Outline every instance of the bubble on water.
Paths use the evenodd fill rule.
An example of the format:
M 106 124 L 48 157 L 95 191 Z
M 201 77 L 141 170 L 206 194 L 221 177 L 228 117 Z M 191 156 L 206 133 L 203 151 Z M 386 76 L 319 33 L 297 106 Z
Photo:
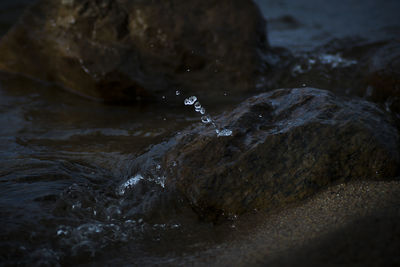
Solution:
M 217 132 L 217 136 L 220 137 L 226 136 L 230 136 L 232 135 L 232 131 L 228 129 L 224 129 L 222 130 Z
M 208 116 L 203 116 L 201 117 L 201 121 L 206 124 L 211 123 L 212 122 L 211 118 L 207 115 Z
M 156 167 L 157 170 L 160 170 L 161 169 L 161 165 L 159 164 L 157 164 Z
M 195 96 L 191 96 L 189 97 L 184 100 L 184 104 L 187 105 L 192 105 L 197 101 L 197 97 Z
M 138 183 L 139 183 L 139 181 L 144 179 L 142 175 L 140 174 L 135 175 L 137 176 L 132 177 L 129 179 L 119 187 L 118 192 L 119 195 L 124 195 L 127 189 L 128 189 L 132 187 Z
M 180 91 L 178 90 L 177 89 L 175 93 L 177 97 L 178 96 L 180 95 Z
M 204 115 L 206 111 L 205 110 L 202 106 L 199 111 L 202 115 Z

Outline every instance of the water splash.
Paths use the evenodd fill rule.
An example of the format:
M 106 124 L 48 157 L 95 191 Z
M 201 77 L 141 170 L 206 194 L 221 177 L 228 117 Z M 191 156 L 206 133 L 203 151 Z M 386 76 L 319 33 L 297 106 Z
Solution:
M 136 185 L 140 181 L 144 179 L 142 175 L 140 173 L 129 179 L 118 188 L 117 193 L 122 196 L 123 195 L 125 194 L 126 190 Z
M 356 60 L 349 60 L 342 57 L 341 56 L 338 52 L 337 54 L 323 54 L 318 56 L 319 61 L 323 64 L 328 65 L 329 65 L 333 68 L 342 67 L 347 67 L 358 63 L 357 62 Z
M 205 109 L 198 100 L 196 96 L 190 96 L 184 100 L 184 104 L 187 105 L 194 105 L 194 110 L 204 116 L 201 117 L 201 122 L 205 124 L 211 124 L 214 128 L 217 135 L 217 137 L 228 136 L 232 136 L 232 130 L 228 129 L 220 129 L 215 122 L 208 113 L 207 115 Z
M 217 128 L 216 131 L 218 137 L 227 136 L 232 136 L 232 130 L 226 129 L 220 130 L 220 132 Z
M 327 65 L 331 68 L 345 68 L 358 63 L 356 60 L 346 59 L 342 57 L 340 53 L 333 54 L 329 54 L 325 53 L 323 54 L 317 55 L 316 57 L 308 56 L 304 58 L 302 63 L 301 64 L 297 64 L 293 67 L 291 71 L 294 76 L 305 73 L 309 71 L 318 63 L 323 65 Z

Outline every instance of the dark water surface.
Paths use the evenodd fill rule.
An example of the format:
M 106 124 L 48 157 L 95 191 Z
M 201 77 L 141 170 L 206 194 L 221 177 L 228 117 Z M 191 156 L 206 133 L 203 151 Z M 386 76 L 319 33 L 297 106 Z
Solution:
M 165 104 L 149 105 L 145 104 L 133 107 L 110 106 L 88 101 L 64 91 L 55 86 L 14 75 L 1 73 L 0 81 L 0 263 L 30 265 L 61 265 L 81 263 L 147 264 L 180 263 L 190 262 L 191 256 L 216 247 L 236 234 L 232 228 L 234 220 L 215 226 L 198 221 L 196 217 L 184 208 L 178 213 L 166 206 L 162 212 L 144 216 L 142 212 L 148 208 L 141 206 L 145 198 L 151 199 L 151 192 L 163 191 L 163 177 L 158 172 L 157 153 L 142 160 L 146 164 L 138 165 L 135 161 L 139 155 L 150 147 L 166 140 L 189 125 L 199 122 L 199 116 L 190 108 L 183 106 L 184 88 L 179 88 L 182 107 L 171 108 L 165 98 Z M 400 36 L 399 1 L 394 0 L 384 1 L 373 0 L 363 1 L 342 0 L 338 1 L 257 0 L 269 22 L 269 38 L 272 45 L 284 46 L 295 52 L 308 51 L 335 38 L 359 36 L 373 40 L 385 39 Z M 16 20 L 29 0 L 1 0 L 0 5 L 0 34 L 3 35 Z M 128 181 L 133 183 L 143 174 L 145 181 L 138 190 L 149 192 L 138 198 L 123 186 Z M 229 108 L 228 106 L 205 106 L 212 115 Z

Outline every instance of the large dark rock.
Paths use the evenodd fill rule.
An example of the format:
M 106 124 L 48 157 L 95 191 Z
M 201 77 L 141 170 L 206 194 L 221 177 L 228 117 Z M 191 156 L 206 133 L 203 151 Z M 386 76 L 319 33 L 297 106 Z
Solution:
M 152 98 L 173 95 L 178 88 L 189 94 L 194 91 L 201 96 L 211 98 L 229 89 L 231 95 L 254 87 L 258 73 L 266 68 L 263 59 L 270 53 L 266 35 L 265 21 L 257 7 L 251 0 L 159 0 L 150 1 L 130 0 L 40 0 L 26 11 L 20 22 L 0 41 L 0 69 L 4 71 L 20 73 L 47 81 L 55 82 L 82 95 L 111 102 L 118 101 L 129 102 L 141 98 Z
M 184 195 L 195 210 L 201 215 L 212 219 L 221 214 L 237 214 L 256 209 L 269 209 L 304 198 L 337 181 L 345 182 L 354 179 L 389 179 L 398 174 L 400 161 L 398 149 L 399 143 L 398 133 L 386 113 L 374 104 L 363 100 L 338 97 L 327 91 L 309 88 L 281 89 L 250 98 L 231 112 L 221 116 L 216 120 L 216 124 L 232 130 L 232 136 L 218 137 L 211 125 L 200 125 L 179 135 L 161 160 L 167 175 L 167 187 L 176 189 Z

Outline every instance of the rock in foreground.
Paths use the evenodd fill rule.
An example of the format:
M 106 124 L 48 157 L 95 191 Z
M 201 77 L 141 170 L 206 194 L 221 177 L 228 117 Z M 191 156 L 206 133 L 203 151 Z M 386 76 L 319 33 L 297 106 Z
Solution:
M 257 6 L 250 0 L 162 0 L 150 1 L 102 0 L 98 1 L 80 0 L 40 0 L 26 11 L 22 19 L 0 42 L 0 69 L 7 72 L 21 73 L 44 80 L 55 82 L 82 95 L 108 102 L 130 102 L 140 98 L 159 99 L 163 96 L 174 95 L 176 89 L 181 88 L 188 94 L 201 88 L 205 96 L 221 95 L 229 87 L 232 94 L 252 87 L 258 73 L 265 67 L 262 59 L 269 51 L 264 20 Z
M 250 98 L 230 113 L 220 117 L 216 122 L 234 131 L 231 137 L 217 137 L 213 128 L 201 125 L 177 137 L 176 144 L 164 155 L 163 162 L 164 168 L 168 170 L 167 185 L 180 191 L 200 215 L 213 219 L 222 214 L 238 214 L 255 209 L 267 209 L 305 198 L 323 187 L 338 181 L 347 181 L 355 179 L 369 179 L 376 180 L 393 177 L 398 173 L 399 160 L 398 147 L 399 136 L 387 115 L 374 104 L 361 100 L 349 100 L 338 97 L 327 91 L 309 88 L 281 89 Z

